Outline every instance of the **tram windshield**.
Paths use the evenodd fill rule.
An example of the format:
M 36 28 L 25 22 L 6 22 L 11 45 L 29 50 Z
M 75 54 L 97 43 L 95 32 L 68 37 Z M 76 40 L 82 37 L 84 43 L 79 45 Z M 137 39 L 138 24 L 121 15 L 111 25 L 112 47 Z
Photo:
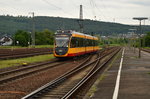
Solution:
M 55 42 L 56 47 L 68 47 L 69 39 L 69 37 L 57 37 L 55 38 L 56 44 Z

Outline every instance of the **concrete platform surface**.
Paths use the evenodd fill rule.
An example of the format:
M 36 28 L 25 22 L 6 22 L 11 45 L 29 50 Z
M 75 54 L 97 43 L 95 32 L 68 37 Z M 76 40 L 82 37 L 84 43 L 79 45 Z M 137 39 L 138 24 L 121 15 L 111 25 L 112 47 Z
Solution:
M 150 53 L 148 53 L 142 52 L 141 58 L 138 58 L 138 50 L 134 51 L 136 52 L 134 53 L 133 49 L 128 48 L 126 47 L 124 51 L 124 53 L 122 56 L 122 52 L 120 52 L 109 69 L 105 72 L 103 76 L 104 76 L 102 80 L 98 81 L 96 81 L 94 90 L 92 94 L 88 97 L 85 98 L 88 99 L 150 99 Z M 118 74 L 118 70 L 120 66 L 121 57 L 123 56 L 123 60 L 122 67 L 120 73 L 119 85 L 118 92 L 116 90 L 115 94 L 117 94 L 117 97 L 113 98 L 115 87 L 116 89 L 116 81 Z

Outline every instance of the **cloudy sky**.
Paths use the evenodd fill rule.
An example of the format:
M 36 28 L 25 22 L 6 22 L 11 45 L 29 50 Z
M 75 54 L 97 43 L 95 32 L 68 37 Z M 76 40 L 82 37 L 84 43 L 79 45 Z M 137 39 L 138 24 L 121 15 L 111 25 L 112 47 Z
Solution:
M 99 21 L 114 22 L 126 24 L 139 24 L 139 22 L 131 19 L 134 17 L 146 17 L 150 18 L 150 0 L 0 0 L 0 15 L 4 15 L 8 14 L 17 16 L 18 15 L 30 16 L 32 15 L 28 13 L 31 12 L 35 12 L 35 15 L 38 16 L 55 16 L 71 18 L 78 18 L 79 16 L 79 5 L 82 4 L 83 6 L 83 15 L 84 19 L 95 19 Z M 146 20 L 145 23 L 146 25 L 150 25 L 150 20 Z

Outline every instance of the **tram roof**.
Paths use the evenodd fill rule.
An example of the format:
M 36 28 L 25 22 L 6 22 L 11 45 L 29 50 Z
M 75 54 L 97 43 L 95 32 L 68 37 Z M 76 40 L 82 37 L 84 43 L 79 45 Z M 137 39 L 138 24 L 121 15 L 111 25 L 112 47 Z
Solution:
M 85 38 L 86 35 L 86 38 L 92 39 L 95 38 L 93 39 L 98 40 L 98 38 L 97 37 L 86 34 L 78 32 L 71 30 L 58 30 L 56 34 L 58 33 L 59 34 L 65 34 L 63 33 L 68 34 L 72 34 L 72 36 L 77 36 Z

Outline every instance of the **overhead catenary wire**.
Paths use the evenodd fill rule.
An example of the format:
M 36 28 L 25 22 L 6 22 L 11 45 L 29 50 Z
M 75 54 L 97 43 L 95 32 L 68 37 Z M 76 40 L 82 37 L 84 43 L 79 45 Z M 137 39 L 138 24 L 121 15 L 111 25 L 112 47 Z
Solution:
M 91 7 L 93 7 L 93 10 L 98 9 L 96 10 L 100 12 L 100 15 L 98 12 L 98 15 L 100 18 L 101 20 L 101 16 L 105 19 L 107 20 L 107 17 L 104 15 L 102 10 L 101 9 L 100 10 L 98 6 L 97 8 L 97 5 L 94 0 L 89 0 L 90 2 Z M 94 14 L 94 18 L 96 15 L 96 14 Z M 95 13 L 95 11 L 93 12 Z
M 73 16 L 71 13 L 65 11 L 61 8 L 53 4 L 46 0 L 41 0 L 50 6 L 52 6 L 58 9 L 59 10 L 60 10 L 65 14 Z
M 68 0 L 62 4 L 60 2 L 61 2 L 61 0 L 58 2 L 50 2 L 54 0 L 39 0 L 42 2 L 40 6 L 47 5 L 46 7 L 51 6 L 50 9 L 51 11 L 51 8 L 55 10 L 54 15 L 55 13 L 59 16 L 60 14 L 60 17 L 64 16 L 68 17 L 68 16 L 72 18 L 78 18 L 79 5 L 82 4 L 84 9 L 83 11 L 84 13 L 84 18 L 85 18 L 89 17 L 87 18 L 91 19 L 91 15 L 92 15 L 92 19 L 94 18 L 98 20 L 107 21 L 112 22 L 115 18 L 115 22 L 121 22 L 122 20 L 126 23 L 128 21 L 133 22 L 131 17 L 119 16 L 121 17 L 116 16 L 116 14 L 113 14 L 113 13 L 108 5 L 110 3 L 103 1 L 105 0 L 86 0 L 74 1 Z M 16 15 L 14 16 L 22 15 L 29 16 L 25 14 L 32 11 L 29 10 L 34 9 L 37 16 L 38 16 L 43 12 L 39 12 L 42 11 L 44 10 L 42 9 L 41 8 L 38 13 L 37 11 L 35 11 L 39 9 L 30 8 L 26 9 L 23 7 L 16 6 L 9 4 L 11 3 L 5 2 L 0 2 L 0 4 L 4 6 L 4 7 L 1 8 L 1 14 L 3 14 L 3 15 L 8 13 L 9 14 Z M 68 7 L 65 7 L 66 3 L 69 4 Z M 61 4 L 62 5 L 56 5 L 59 3 Z M 26 2 L 24 3 L 28 3 L 30 2 Z M 54 14 L 52 13 L 50 12 L 50 14 Z M 50 11 L 45 12 L 47 13 Z M 69 9 L 66 8 L 70 7 L 69 8 Z M 148 23 L 150 22 L 149 20 Z M 46 11 L 46 8 L 45 9 Z
M 41 0 L 44 2 L 49 5 L 54 7 L 55 8 L 60 9 L 58 10 L 62 10 L 62 8 L 58 7 L 55 5 L 46 0 Z
M 100 0 L 101 2 L 101 4 L 105 10 L 105 12 L 106 10 L 108 14 L 112 14 L 111 13 L 108 9 L 108 8 L 109 7 L 104 4 L 104 0 Z M 113 19 L 113 17 L 107 16 L 108 17 L 112 19 Z
M 96 16 L 95 11 L 94 12 L 95 8 L 94 5 L 92 1 L 93 0 L 91 0 L 89 1 L 92 8 L 91 9 L 93 16 Z
M 9 8 L 7 8 L 7 9 L 3 7 L 3 10 L 6 10 L 4 11 L 5 13 L 8 12 L 8 9 L 12 9 L 10 10 L 13 12 L 12 10 L 15 10 L 15 14 L 19 12 L 20 11 L 22 10 L 15 8 L 17 7 L 10 6 L 10 4 L 2 3 L 1 1 L 1 4 Z
M 108 21 L 109 20 L 109 21 L 113 21 L 114 22 L 114 20 L 116 21 L 116 20 L 119 20 L 119 18 L 116 18 L 116 17 L 111 17 L 111 15 L 110 14 L 112 13 L 109 11 L 106 5 L 105 6 L 103 0 L 100 0 L 101 1 L 101 4 L 102 5 L 101 8 L 103 7 L 103 9 L 105 9 L 105 12 L 107 12 L 108 15 L 106 15 L 103 13 L 104 12 L 102 9 L 100 9 L 100 7 L 97 6 L 97 3 L 94 0 L 89 0 L 90 4 L 93 10 L 95 10 L 94 13 L 98 11 L 99 13 L 93 14 L 94 17 L 97 16 L 100 18 L 100 20 L 105 20 L 105 21 Z M 98 10 L 96 11 L 96 10 Z M 120 18 L 120 19 L 122 19 Z M 92 13 L 93 13 L 93 12 Z M 126 18 L 127 19 L 127 18 Z M 129 18 L 128 18 L 129 19 Z

